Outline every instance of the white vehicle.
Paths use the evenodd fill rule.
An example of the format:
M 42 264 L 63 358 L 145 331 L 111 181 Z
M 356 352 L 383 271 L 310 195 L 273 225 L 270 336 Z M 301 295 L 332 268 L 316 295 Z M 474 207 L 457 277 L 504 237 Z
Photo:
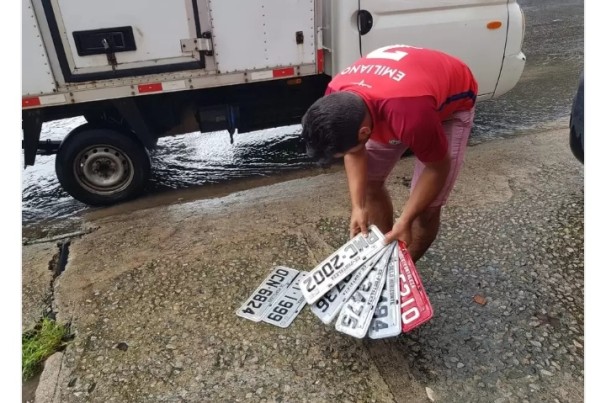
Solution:
M 36 154 L 56 153 L 56 173 L 63 188 L 75 198 L 90 205 L 106 205 L 134 197 L 142 190 L 151 168 L 147 150 L 153 148 L 159 137 L 201 131 L 227 130 L 230 134 L 298 123 L 309 106 L 322 95 L 331 77 L 364 54 L 382 46 L 399 43 L 438 49 L 459 57 L 470 66 L 479 84 L 479 100 L 494 98 L 510 90 L 519 81 L 526 59 L 521 50 L 524 33 L 523 13 L 515 0 L 106 0 L 22 0 L 22 123 L 25 166 L 34 165 Z M 39 139 L 43 122 L 83 115 L 88 122 L 74 130 L 59 143 Z

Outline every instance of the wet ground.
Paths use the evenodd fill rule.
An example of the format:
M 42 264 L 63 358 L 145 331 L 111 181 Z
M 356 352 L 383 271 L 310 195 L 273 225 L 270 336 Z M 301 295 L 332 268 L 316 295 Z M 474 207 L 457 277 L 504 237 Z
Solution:
M 540 127 L 546 123 L 567 117 L 583 63 L 583 1 L 560 1 L 522 0 L 521 4 L 526 16 L 526 35 L 523 49 L 527 57 L 526 68 L 518 85 L 510 92 L 499 99 L 479 103 L 470 144 L 475 145 L 498 138 L 509 137 L 526 129 Z M 235 144 L 231 146 L 228 133 L 196 133 L 160 139 L 158 148 L 152 156 L 154 169 L 147 193 L 158 194 L 174 189 L 182 189 L 217 183 L 230 183 L 244 178 L 263 177 L 276 177 L 287 171 L 298 171 L 312 165 L 303 152 L 298 141 L 299 126 L 290 126 L 235 136 Z M 25 237 L 38 237 L 60 232 L 69 232 L 70 228 L 78 226 L 80 213 L 96 211 L 73 199 L 61 189 L 54 173 L 54 156 L 38 156 L 35 166 L 26 168 L 22 176 L 23 228 Z M 70 130 L 84 122 L 83 117 L 45 123 L 42 135 L 42 139 L 62 139 Z

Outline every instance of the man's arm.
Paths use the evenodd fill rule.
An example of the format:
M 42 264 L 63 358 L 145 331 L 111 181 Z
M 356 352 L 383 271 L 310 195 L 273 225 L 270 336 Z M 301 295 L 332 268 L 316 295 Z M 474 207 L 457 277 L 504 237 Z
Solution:
M 345 154 L 344 161 L 348 182 L 352 207 L 350 227 L 350 236 L 352 237 L 361 231 L 364 235 L 368 233 L 367 225 L 368 219 L 368 215 L 366 207 L 367 166 L 367 157 L 366 150 L 364 147 L 358 151 Z
M 402 213 L 394 225 L 391 232 L 386 235 L 385 242 L 387 244 L 397 239 L 402 241 L 409 245 L 411 244 L 411 229 L 412 223 L 422 212 L 426 210 L 439 194 L 447 180 L 450 169 L 450 156 L 447 152 L 445 157 L 437 162 L 425 163 L 425 167 L 418 180 L 415 188 L 406 202 L 403 208 Z
M 443 159 L 435 162 L 425 163 L 425 167 L 418 180 L 414 190 L 405 204 L 403 210 L 401 217 L 406 220 L 410 221 L 415 218 L 431 204 L 439 194 L 446 182 L 450 169 L 450 156 L 447 152 Z
M 387 100 L 383 106 L 383 112 L 393 131 L 399 136 L 400 140 L 410 148 L 425 167 L 419 178 L 413 191 L 405 204 L 401 215 L 394 225 L 390 234 L 386 236 L 386 243 L 398 239 L 410 245 L 411 239 L 411 224 L 435 200 L 446 182 L 450 169 L 450 157 L 448 151 L 448 143 L 443 131 L 442 122 L 436 109 L 435 100 L 427 96 L 422 97 L 403 98 Z

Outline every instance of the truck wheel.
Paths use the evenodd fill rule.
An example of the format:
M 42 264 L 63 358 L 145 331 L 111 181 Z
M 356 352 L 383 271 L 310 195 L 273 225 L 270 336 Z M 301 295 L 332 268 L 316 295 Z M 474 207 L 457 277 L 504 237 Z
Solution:
M 136 196 L 141 193 L 149 177 L 151 165 L 150 158 L 144 146 L 130 134 L 90 124 L 85 124 L 73 130 L 62 142 L 58 150 L 55 164 L 56 174 L 61 185 L 72 197 L 84 203 L 95 206 L 108 205 L 127 200 Z

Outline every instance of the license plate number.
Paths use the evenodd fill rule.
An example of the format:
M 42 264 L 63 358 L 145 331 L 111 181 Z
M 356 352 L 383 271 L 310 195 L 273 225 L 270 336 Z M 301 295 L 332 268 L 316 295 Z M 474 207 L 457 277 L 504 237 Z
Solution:
M 359 267 L 368 259 L 372 257 L 384 247 L 383 241 L 384 236 L 376 226 L 370 226 L 367 238 L 360 234 L 353 238 L 313 269 L 309 273 L 303 281 L 302 291 L 306 301 L 310 304 L 314 303 L 346 277 L 353 272 Z
M 323 323 L 328 324 L 332 322 L 344 305 L 361 283 L 365 279 L 369 272 L 385 254 L 389 247 L 385 247 L 355 271 L 346 277 L 311 306 L 312 311 Z
M 368 275 L 345 304 L 339 314 L 336 324 L 336 330 L 357 338 L 362 338 L 367 334 L 371 320 L 385 283 L 386 278 L 387 264 L 381 265 L 377 264 L 371 270 Z
M 429 320 L 433 315 L 433 310 L 428 297 L 424 289 L 419 276 L 407 250 L 400 241 L 398 250 L 399 254 L 400 290 L 400 303 L 402 328 L 402 332 L 408 332 L 419 326 Z
M 387 279 L 378 304 L 373 316 L 368 332 L 368 336 L 373 339 L 378 339 L 397 336 L 402 332 L 401 322 L 400 299 L 399 266 L 399 252 L 395 242 L 389 256 L 389 261 L 387 271 Z
M 301 292 L 300 284 L 307 272 L 300 272 L 292 282 L 272 304 L 266 311 L 262 320 L 267 323 L 275 325 L 282 328 L 288 327 L 305 306 L 306 302 Z
M 266 311 L 279 296 L 289 285 L 295 278 L 300 271 L 282 266 L 276 266 L 273 270 L 263 281 L 261 284 L 236 312 L 238 316 L 257 322 L 261 321 Z

